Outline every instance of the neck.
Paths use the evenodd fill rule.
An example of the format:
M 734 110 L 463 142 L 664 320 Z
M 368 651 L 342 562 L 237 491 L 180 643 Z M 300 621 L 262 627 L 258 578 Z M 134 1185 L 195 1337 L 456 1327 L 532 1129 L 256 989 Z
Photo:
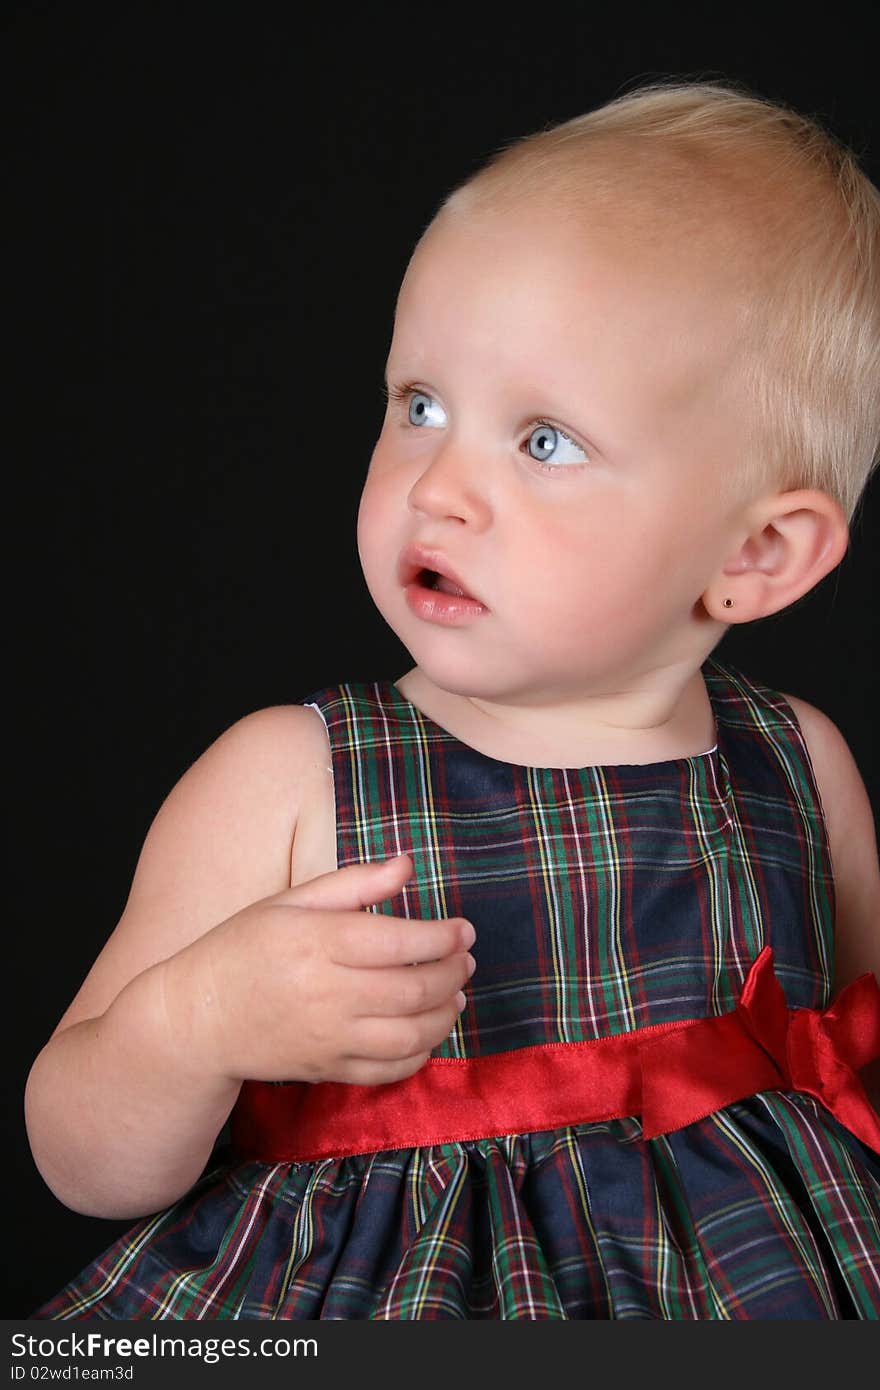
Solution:
M 494 699 L 442 689 L 417 666 L 396 682 L 396 688 L 429 718 L 466 743 L 493 758 L 522 765 L 565 768 L 663 761 L 705 753 L 717 743 L 714 714 L 700 669 L 671 667 L 645 673 L 625 688 L 586 695 L 573 693 L 544 703 Z

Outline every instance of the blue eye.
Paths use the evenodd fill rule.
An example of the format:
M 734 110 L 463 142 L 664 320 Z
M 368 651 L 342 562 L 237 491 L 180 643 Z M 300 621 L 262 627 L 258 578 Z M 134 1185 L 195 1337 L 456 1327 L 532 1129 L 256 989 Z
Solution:
M 530 435 L 528 443 L 530 447 L 534 442 L 536 448 L 550 451 L 539 457 L 532 455 L 537 463 L 554 468 L 580 464 L 589 461 L 581 446 L 579 445 L 560 429 L 545 422 L 541 422 Z M 558 459 L 548 465 L 546 461 L 558 446 L 562 440 L 573 449 L 578 451 L 581 457 L 573 459 Z
M 439 409 L 436 401 L 426 394 L 416 391 L 407 391 L 410 396 L 408 412 L 409 423 L 418 426 L 424 424 L 431 413 L 431 406 L 435 410 Z M 425 404 L 430 402 L 430 406 Z

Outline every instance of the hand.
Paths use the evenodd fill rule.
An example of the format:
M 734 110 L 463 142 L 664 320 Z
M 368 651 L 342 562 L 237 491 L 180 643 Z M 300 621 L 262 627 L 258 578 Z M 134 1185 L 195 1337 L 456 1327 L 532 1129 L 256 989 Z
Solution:
M 410 858 L 403 855 L 397 859 L 344 867 L 247 906 L 167 961 L 166 1009 L 181 1055 L 202 1073 L 231 1079 L 329 1081 L 369 1084 L 391 1082 L 414 1073 L 448 1034 L 465 1003 L 462 991 L 475 966 L 466 948 L 474 941 L 473 927 L 462 919 L 412 920 L 365 912 L 361 909 L 393 897 L 414 874 Z

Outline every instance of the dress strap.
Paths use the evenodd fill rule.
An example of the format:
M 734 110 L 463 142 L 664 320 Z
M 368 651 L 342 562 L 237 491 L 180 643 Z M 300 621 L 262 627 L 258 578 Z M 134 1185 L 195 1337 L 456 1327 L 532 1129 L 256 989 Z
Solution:
M 302 1161 L 471 1140 L 641 1115 L 644 1139 L 680 1129 L 729 1104 L 765 1090 L 797 1090 L 814 1097 L 867 1146 L 880 1153 L 880 1123 L 856 1072 L 880 1055 L 880 988 L 870 972 L 849 984 L 826 1010 L 789 1009 L 773 968 L 773 948 L 765 946 L 752 964 L 735 1009 L 716 1016 L 660 1024 L 585 1042 L 540 1045 L 474 1058 L 431 1057 L 413 1076 L 381 1086 L 244 1081 L 232 1117 L 232 1145 L 243 1157 L 274 1161 Z

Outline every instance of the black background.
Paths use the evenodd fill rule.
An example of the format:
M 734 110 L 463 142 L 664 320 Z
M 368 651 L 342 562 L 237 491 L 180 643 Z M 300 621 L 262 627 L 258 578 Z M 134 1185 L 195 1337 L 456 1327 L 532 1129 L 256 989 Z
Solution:
M 444 195 L 508 139 L 569 118 L 656 76 L 736 80 L 819 118 L 860 154 L 867 173 L 880 183 L 880 143 L 871 42 L 844 5 L 811 28 L 806 9 L 542 5 L 519 13 L 492 6 L 297 10 L 294 6 L 127 3 L 121 6 L 25 4 L 4 9 L 1 86 L 8 105 L 4 219 L 13 243 L 4 260 L 11 292 L 7 480 L 12 496 L 6 614 L 11 622 L 9 751 L 13 902 L 6 919 L 8 1009 L 5 1316 L 25 1316 L 132 1223 L 94 1220 L 67 1211 L 43 1185 L 26 1144 L 21 1099 L 28 1070 L 122 911 L 139 850 L 157 808 L 186 767 L 237 717 L 343 679 L 396 678 L 413 663 L 373 607 L 359 569 L 354 530 L 360 488 L 383 412 L 381 384 L 397 289 L 412 247 Z M 844 732 L 880 814 L 875 617 L 878 483 L 872 483 L 852 530 L 851 549 L 837 570 L 794 608 L 748 628 L 733 627 L 716 653 L 758 680 L 818 704 Z

